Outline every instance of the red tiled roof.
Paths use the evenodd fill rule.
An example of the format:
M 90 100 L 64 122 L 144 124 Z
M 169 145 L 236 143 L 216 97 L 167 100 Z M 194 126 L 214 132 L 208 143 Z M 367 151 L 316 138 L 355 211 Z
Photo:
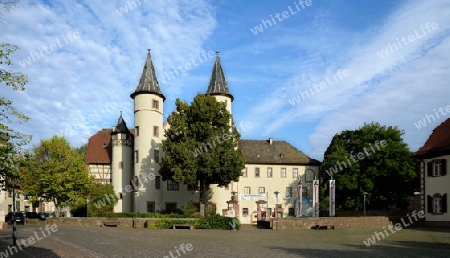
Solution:
M 103 129 L 97 133 L 89 138 L 86 155 L 86 163 L 91 164 L 93 163 L 98 164 L 111 164 L 111 157 L 112 151 L 110 137 L 111 139 L 111 129 Z
M 449 118 L 434 129 L 432 133 L 428 139 L 423 146 L 413 155 L 419 158 L 428 158 L 440 156 L 450 154 L 450 118 Z

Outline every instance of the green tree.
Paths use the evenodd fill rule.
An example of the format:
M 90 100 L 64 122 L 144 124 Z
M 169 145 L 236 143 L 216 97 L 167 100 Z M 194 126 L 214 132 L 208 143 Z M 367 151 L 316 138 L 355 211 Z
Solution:
M 408 204 L 408 199 L 419 187 L 417 161 L 413 159 L 412 153 L 402 139 L 403 132 L 396 127 L 384 126 L 374 122 L 365 125 L 356 130 L 351 131 L 347 130 L 335 135 L 325 153 L 320 173 L 322 180 L 322 189 L 326 189 L 331 175 L 336 182 L 336 209 L 351 210 L 363 208 L 363 192 L 369 193 L 366 198 L 366 207 L 374 209 L 405 208 Z M 328 190 L 323 190 L 321 200 L 328 201 Z M 328 210 L 327 204 L 320 207 Z
M 162 147 L 164 154 L 159 173 L 161 174 L 164 180 L 173 180 L 179 183 L 186 184 L 195 184 L 200 183 L 200 196 L 201 212 L 204 216 L 204 208 L 208 201 L 205 194 L 211 184 L 216 184 L 219 186 L 225 186 L 234 181 L 238 181 L 245 163 L 241 150 L 236 148 L 240 135 L 236 129 L 230 125 L 231 118 L 231 114 L 226 110 L 225 103 L 217 102 L 214 96 L 198 94 L 190 105 L 177 99 L 176 102 L 176 110 L 168 117 L 169 129 L 165 131 L 165 138 L 162 142 Z
M 109 184 L 105 184 L 95 183 L 95 184 L 90 192 L 89 196 L 89 200 L 88 211 L 90 217 L 99 217 L 104 216 L 113 212 L 114 206 L 118 203 L 118 199 L 114 192 L 113 186 Z
M 64 137 L 53 136 L 50 140 L 42 140 L 39 146 L 33 148 L 33 153 L 27 156 L 27 166 L 24 167 L 21 173 L 20 178 L 23 191 L 31 197 L 31 201 L 36 201 L 40 198 L 45 201 L 53 202 L 58 212 L 63 207 L 73 205 L 84 201 L 87 197 L 94 181 L 88 174 L 82 155 L 77 152 L 76 148 L 72 148 Z

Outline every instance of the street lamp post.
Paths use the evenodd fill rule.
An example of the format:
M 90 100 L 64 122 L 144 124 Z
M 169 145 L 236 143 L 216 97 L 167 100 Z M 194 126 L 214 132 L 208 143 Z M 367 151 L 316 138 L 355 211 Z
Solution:
M 278 196 L 279 192 L 277 191 L 274 192 L 274 193 L 276 197 L 276 204 L 275 208 L 276 222 L 276 230 L 278 230 L 278 224 L 279 220 L 278 213 Z
M 362 194 L 364 198 L 363 204 L 364 206 L 364 217 L 366 217 L 366 211 L 365 200 L 366 196 L 368 193 L 367 192 L 363 192 Z

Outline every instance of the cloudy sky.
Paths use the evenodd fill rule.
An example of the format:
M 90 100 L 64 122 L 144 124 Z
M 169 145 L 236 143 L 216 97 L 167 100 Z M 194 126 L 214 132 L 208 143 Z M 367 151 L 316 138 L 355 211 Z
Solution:
M 286 140 L 311 157 L 320 160 L 334 135 L 344 130 L 351 130 L 373 121 L 397 127 L 405 132 L 404 139 L 412 151 L 416 151 L 426 140 L 433 129 L 450 116 L 450 0 L 417 1 L 401 0 L 392 1 L 358 0 L 332 1 L 315 0 L 307 1 L 290 1 L 268 0 L 263 1 L 157 0 L 112 1 L 100 0 L 70 1 L 34 1 L 20 0 L 20 8 L 5 14 L 0 31 L 1 41 L 18 45 L 22 48 L 12 56 L 15 70 L 25 72 L 30 77 L 24 93 L 14 92 L 1 85 L 2 93 L 12 99 L 19 110 L 31 117 L 29 123 L 13 126 L 24 133 L 33 135 L 33 145 L 56 134 L 63 135 L 75 146 L 86 143 L 91 135 L 102 129 L 115 125 L 121 110 L 129 127 L 133 127 L 133 102 L 129 96 L 138 84 L 148 49 L 150 48 L 162 91 L 167 98 L 164 104 L 164 121 L 173 109 L 176 97 L 190 102 L 197 93 L 206 91 L 214 61 L 207 53 L 218 49 L 230 91 L 234 95 L 233 116 L 238 126 L 250 122 L 253 126 L 240 129 L 243 139 L 265 139 Z M 192 68 L 168 79 L 165 75 L 188 63 Z

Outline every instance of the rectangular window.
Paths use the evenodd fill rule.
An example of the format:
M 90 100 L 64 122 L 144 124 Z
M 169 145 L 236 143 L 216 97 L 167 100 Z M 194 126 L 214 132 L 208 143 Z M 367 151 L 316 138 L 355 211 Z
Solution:
M 265 187 L 260 187 L 259 186 L 258 191 L 260 194 L 265 193 Z
M 154 161 L 155 163 L 159 163 L 160 162 L 159 151 L 160 150 L 154 150 Z
M 155 202 L 153 202 L 147 201 L 147 212 L 149 212 L 154 213 L 155 211 Z
M 242 175 L 243 177 L 247 177 L 247 168 L 243 168 L 245 169 L 242 169 Z
M 225 190 L 229 190 L 229 185 L 226 185 L 225 188 Z
M 293 168 L 293 178 L 298 178 L 298 168 Z
M 119 169 L 123 169 L 123 163 L 124 162 L 120 161 L 118 167 Z
M 155 189 L 160 189 L 161 185 L 161 181 L 160 176 L 156 176 L 155 179 Z
M 273 177 L 273 171 L 271 167 L 270 167 L 268 168 L 267 169 L 267 177 L 269 178 Z
M 168 180 L 167 183 L 167 190 L 170 191 L 179 191 L 179 184 L 176 182 L 172 180 Z
M 249 215 L 248 210 L 248 208 L 243 208 L 242 211 L 242 216 L 246 217 L 247 216 Z
M 139 126 L 136 126 L 135 129 L 135 136 L 139 136 Z
M 8 197 L 12 197 L 12 190 L 8 190 Z
M 157 100 L 153 100 L 152 105 L 153 108 L 155 109 L 159 109 L 159 101 Z
M 291 196 L 292 198 L 292 188 L 290 187 L 286 187 L 286 197 L 290 198 Z
M 175 213 L 177 212 L 177 203 L 167 202 L 166 205 L 166 214 Z
M 445 159 L 441 159 L 437 160 L 434 160 L 430 162 L 427 163 L 428 175 L 428 176 L 432 177 L 445 176 L 446 174 L 446 166 L 447 160 Z
M 251 190 L 250 187 L 245 187 L 244 190 L 244 194 L 251 194 Z
M 13 208 L 12 205 L 8 205 L 8 212 L 13 212 Z
M 284 178 L 286 177 L 286 168 L 281 168 L 281 177 Z
M 154 126 L 153 129 L 153 136 L 155 137 L 159 137 L 159 127 L 158 126 Z
M 135 163 L 139 163 L 139 152 L 137 149 L 135 152 Z
M 260 177 L 260 169 L 259 168 L 255 168 L 255 177 Z

